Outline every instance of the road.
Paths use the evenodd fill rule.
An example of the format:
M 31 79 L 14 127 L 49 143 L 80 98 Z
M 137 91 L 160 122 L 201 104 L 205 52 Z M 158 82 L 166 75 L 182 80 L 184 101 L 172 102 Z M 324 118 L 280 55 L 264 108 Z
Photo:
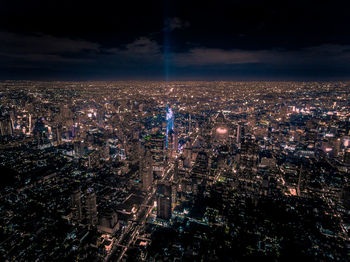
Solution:
M 141 205 L 136 214 L 136 218 L 129 222 L 125 230 L 124 231 L 114 244 L 110 253 L 105 259 L 105 261 L 114 260 L 112 261 L 120 262 L 134 240 L 139 234 L 139 233 L 143 228 L 146 223 L 147 218 L 152 211 L 153 207 L 153 203 L 152 202 L 156 193 L 156 188 L 152 188 L 152 192 L 150 192 L 147 196 Z M 175 164 L 171 163 L 168 168 L 163 177 L 158 181 L 160 182 L 167 181 L 171 181 L 173 177 L 171 172 Z M 118 247 L 122 247 L 123 249 L 121 253 L 119 254 L 117 258 L 112 258 Z M 144 214 L 141 218 L 139 217 Z

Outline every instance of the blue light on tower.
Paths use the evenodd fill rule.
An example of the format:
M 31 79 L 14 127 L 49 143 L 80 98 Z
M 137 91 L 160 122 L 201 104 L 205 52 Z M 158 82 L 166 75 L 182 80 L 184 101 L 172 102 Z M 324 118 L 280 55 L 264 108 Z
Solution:
M 174 115 L 172 110 L 170 106 L 168 105 L 167 104 L 166 111 L 166 150 L 168 147 L 168 135 L 170 131 L 174 129 Z

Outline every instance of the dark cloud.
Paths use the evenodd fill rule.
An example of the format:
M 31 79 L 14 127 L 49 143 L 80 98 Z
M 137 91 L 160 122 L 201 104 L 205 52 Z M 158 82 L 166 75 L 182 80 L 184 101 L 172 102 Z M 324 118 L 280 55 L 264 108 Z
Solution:
M 223 65 L 236 64 L 259 63 L 275 65 L 277 66 L 283 64 L 306 65 L 310 66 L 324 64 L 332 65 L 341 64 L 350 64 L 350 55 L 348 52 L 350 45 L 322 45 L 293 50 L 280 50 L 276 49 L 268 50 L 252 50 L 232 49 L 230 50 L 214 48 L 193 48 L 184 53 L 174 54 L 173 61 L 180 66 L 205 65 L 212 65 L 221 64 Z
M 161 47 L 156 41 L 146 37 L 140 37 L 134 41 L 125 45 L 126 50 L 122 51 L 121 50 L 118 52 L 124 52 L 126 55 L 139 56 L 159 57 L 161 54 Z
M 164 31 L 168 31 L 170 32 L 179 29 L 184 29 L 190 26 L 190 23 L 181 19 L 178 17 L 172 17 L 174 18 L 170 18 L 166 19 L 164 29 Z
M 7 32 L 0 32 L 0 49 L 2 52 L 6 52 L 10 54 L 60 54 L 73 53 L 85 51 L 98 51 L 99 46 L 98 44 L 80 39 L 74 39 L 63 37 L 57 37 L 49 35 L 37 34 L 19 34 Z
M 13 67 L 20 67 L 24 68 L 27 64 L 31 69 L 33 64 L 45 66 L 49 64 L 76 63 L 75 64 L 100 61 L 104 60 L 108 61 L 113 60 L 117 61 L 124 60 L 129 61 L 133 60 L 142 61 L 149 61 L 153 62 L 162 58 L 161 47 L 156 41 L 146 37 L 140 37 L 129 43 L 111 48 L 102 47 L 100 44 L 79 39 L 64 38 L 47 35 L 23 35 L 5 32 L 0 32 L 0 55 L 3 59 L 1 64 Z M 7 63 L 13 61 L 9 64 Z
M 196 1 L 174 0 L 145 2 L 139 1 L 100 3 L 89 4 L 84 1 L 53 0 L 48 2 L 36 0 L 30 1 L 13 0 L 4 2 L 0 11 L 0 78 L 22 78 L 42 76 L 50 78 L 79 77 L 84 78 L 126 76 L 163 78 L 165 72 L 174 78 L 183 76 L 187 78 L 216 77 L 228 78 L 242 75 L 248 78 L 264 77 L 279 78 L 286 76 L 295 78 L 311 76 L 334 77 L 348 77 L 350 72 L 349 66 L 350 34 L 348 28 L 350 17 L 344 5 L 326 0 L 322 1 L 269 1 Z
M 0 52 L 0 68 L 22 71 L 26 69 L 32 71 L 44 72 L 48 70 L 53 77 L 56 71 L 61 74 L 78 72 L 81 76 L 85 72 L 90 72 L 89 77 L 111 74 L 113 76 L 122 74 L 129 76 L 138 73 L 140 78 L 150 73 L 154 77 L 162 78 L 164 74 L 164 63 L 168 63 L 167 68 L 171 77 L 179 77 L 193 73 L 193 77 L 200 77 L 200 72 L 215 76 L 228 77 L 240 75 L 249 75 L 256 77 L 279 75 L 288 75 L 291 71 L 296 77 L 307 74 L 313 75 L 319 72 L 337 73 L 344 74 L 350 72 L 350 45 L 337 45 L 329 44 L 309 47 L 293 50 L 279 49 L 247 50 L 234 48 L 230 49 L 188 46 L 184 51 L 174 51 L 169 54 L 166 62 L 163 53 L 163 45 L 150 37 L 139 37 L 128 43 L 113 47 L 104 47 L 100 44 L 79 39 L 63 38 L 46 35 L 23 35 L 1 32 L 0 37 L 3 41 L 0 45 L 2 52 Z
M 48 67 L 64 66 L 65 64 L 70 63 L 77 64 L 90 62 L 92 58 L 89 54 L 99 52 L 99 45 L 95 43 L 79 39 L 73 39 L 40 34 L 21 34 L 5 32 L 0 32 L 0 67 L 5 68 L 24 68 L 40 68 L 44 69 Z

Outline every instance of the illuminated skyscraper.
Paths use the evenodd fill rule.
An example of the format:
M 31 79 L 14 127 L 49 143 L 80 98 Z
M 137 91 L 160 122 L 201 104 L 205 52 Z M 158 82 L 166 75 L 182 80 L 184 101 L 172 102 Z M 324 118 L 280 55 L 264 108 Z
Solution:
M 168 147 L 168 136 L 171 130 L 174 130 L 174 115 L 170 106 L 168 105 L 167 104 L 166 113 L 166 125 L 166 150 Z

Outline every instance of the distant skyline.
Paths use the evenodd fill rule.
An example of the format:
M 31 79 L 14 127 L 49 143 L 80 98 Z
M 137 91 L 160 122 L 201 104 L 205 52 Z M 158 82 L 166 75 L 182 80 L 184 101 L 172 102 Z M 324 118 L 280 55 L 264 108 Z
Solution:
M 112 4 L 102 1 L 91 4 L 84 1 L 35 1 L 4 0 L 0 5 L 0 79 L 57 80 L 206 80 L 350 80 L 350 18 L 346 5 L 340 1 L 270 1 L 182 1 L 132 1 L 128 3 L 116 3 Z

